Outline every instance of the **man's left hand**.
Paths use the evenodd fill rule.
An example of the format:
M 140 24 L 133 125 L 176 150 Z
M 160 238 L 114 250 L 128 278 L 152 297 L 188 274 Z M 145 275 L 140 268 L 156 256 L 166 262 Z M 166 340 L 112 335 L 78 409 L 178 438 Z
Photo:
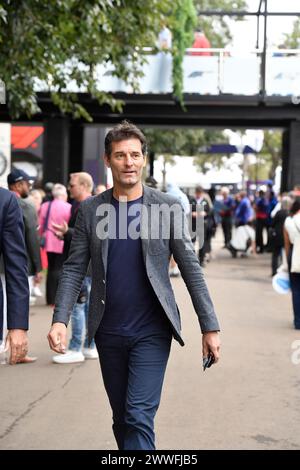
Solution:
M 203 357 L 208 357 L 210 354 L 214 356 L 214 363 L 218 362 L 220 355 L 220 340 L 219 333 L 216 331 L 213 331 L 209 332 L 205 332 L 202 337 L 202 349 Z

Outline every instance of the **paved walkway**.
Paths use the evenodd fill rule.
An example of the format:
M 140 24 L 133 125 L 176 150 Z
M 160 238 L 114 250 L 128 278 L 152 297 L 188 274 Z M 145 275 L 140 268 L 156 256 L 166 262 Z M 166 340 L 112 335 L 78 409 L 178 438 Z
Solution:
M 300 447 L 300 365 L 293 365 L 291 359 L 293 341 L 300 338 L 300 333 L 292 329 L 291 305 L 289 296 L 281 296 L 272 291 L 268 255 L 262 255 L 255 259 L 231 259 L 228 253 L 215 241 L 215 258 L 205 269 L 207 281 L 222 326 L 222 361 L 203 374 L 201 364 L 201 337 L 197 320 L 182 279 L 174 279 L 173 284 L 182 314 L 183 332 L 186 345 L 183 349 L 174 341 L 167 373 L 161 405 L 156 421 L 157 448 L 162 449 L 295 449 Z M 31 312 L 30 353 L 39 357 L 38 362 L 30 365 L 0 366 L 1 393 L 0 398 L 0 449 L 114 449 L 115 445 L 111 429 L 111 414 L 100 376 L 98 361 L 89 361 L 75 365 L 56 365 L 51 362 L 51 353 L 47 346 L 46 337 L 51 319 L 50 309 L 43 306 L 35 306 Z

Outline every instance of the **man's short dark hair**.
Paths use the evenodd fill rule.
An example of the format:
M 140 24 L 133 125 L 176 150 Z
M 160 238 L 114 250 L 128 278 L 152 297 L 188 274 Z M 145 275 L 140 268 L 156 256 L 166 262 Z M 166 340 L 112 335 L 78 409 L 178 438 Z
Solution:
M 113 128 L 108 132 L 105 138 L 105 154 L 110 157 L 112 150 L 112 143 L 135 138 L 140 140 L 142 147 L 142 151 L 143 155 L 147 155 L 147 146 L 146 137 L 138 127 L 128 121 L 124 120 Z

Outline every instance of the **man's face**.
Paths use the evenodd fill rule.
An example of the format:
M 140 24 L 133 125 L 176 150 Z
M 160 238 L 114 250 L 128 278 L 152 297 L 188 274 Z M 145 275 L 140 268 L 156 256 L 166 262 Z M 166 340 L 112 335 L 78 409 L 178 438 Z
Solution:
M 146 158 L 142 152 L 142 146 L 140 140 L 136 138 L 133 138 L 112 143 L 112 151 L 110 157 L 105 154 L 105 164 L 111 169 L 113 177 L 114 185 L 124 188 L 129 188 L 133 187 L 141 182 L 143 168 L 146 164 Z
M 31 185 L 28 181 L 23 180 L 16 183 L 15 182 L 15 186 L 16 190 L 21 197 L 24 198 L 28 197 L 30 191 Z
M 81 195 L 84 190 L 84 186 L 78 182 L 78 176 L 71 176 L 69 182 L 68 188 L 69 188 L 71 198 L 75 200 L 80 200 Z

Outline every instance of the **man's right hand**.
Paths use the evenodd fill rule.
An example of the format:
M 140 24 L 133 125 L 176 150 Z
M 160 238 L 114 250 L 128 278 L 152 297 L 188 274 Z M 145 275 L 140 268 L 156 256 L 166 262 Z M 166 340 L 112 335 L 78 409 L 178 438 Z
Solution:
M 58 323 L 53 324 L 47 336 L 50 348 L 51 349 L 56 352 L 64 354 L 66 351 L 67 332 L 67 328 L 65 324 L 56 322 Z
M 28 346 L 27 331 L 20 329 L 10 329 L 7 336 L 6 341 L 6 349 L 10 348 L 10 356 L 9 363 L 12 365 L 22 361 L 26 355 L 28 351 Z

